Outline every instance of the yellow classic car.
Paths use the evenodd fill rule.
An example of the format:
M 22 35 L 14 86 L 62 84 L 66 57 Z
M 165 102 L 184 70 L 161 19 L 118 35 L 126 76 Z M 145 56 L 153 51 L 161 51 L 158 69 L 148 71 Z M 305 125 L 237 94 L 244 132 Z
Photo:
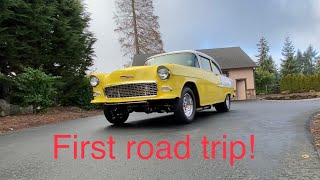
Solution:
M 192 122 L 197 111 L 208 109 L 214 107 L 219 112 L 225 112 L 229 111 L 231 102 L 230 99 L 234 94 L 233 84 L 232 80 L 222 75 L 220 67 L 214 59 L 203 53 L 196 51 L 187 50 L 185 51 L 178 51 L 160 54 L 147 58 L 144 66 L 137 66 L 121 69 L 108 74 L 104 73 L 94 73 L 90 75 L 90 82 L 93 88 L 93 94 L 94 98 L 90 103 L 102 104 L 104 108 L 104 113 L 107 120 L 113 124 L 122 124 L 127 120 L 131 112 L 142 112 L 149 113 L 156 112 L 160 113 L 165 112 L 173 112 L 177 120 L 184 123 L 188 123 Z

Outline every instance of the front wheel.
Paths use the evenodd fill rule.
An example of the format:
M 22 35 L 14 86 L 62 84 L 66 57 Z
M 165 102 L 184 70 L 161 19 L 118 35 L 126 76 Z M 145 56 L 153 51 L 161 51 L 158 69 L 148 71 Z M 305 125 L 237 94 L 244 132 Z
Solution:
M 112 124 L 113 124 L 117 125 L 122 124 L 127 120 L 129 116 L 129 112 L 128 112 L 127 108 L 122 108 L 114 107 L 104 106 L 104 114 L 107 120 Z
M 218 112 L 227 112 L 230 110 L 231 102 L 229 93 L 226 97 L 224 102 L 216 104 L 215 107 Z
M 188 87 L 184 87 L 182 91 L 181 96 L 180 98 L 176 100 L 174 110 L 174 114 L 177 120 L 183 123 L 188 123 L 192 122 L 195 116 L 196 108 L 196 103 L 194 94 L 192 90 Z

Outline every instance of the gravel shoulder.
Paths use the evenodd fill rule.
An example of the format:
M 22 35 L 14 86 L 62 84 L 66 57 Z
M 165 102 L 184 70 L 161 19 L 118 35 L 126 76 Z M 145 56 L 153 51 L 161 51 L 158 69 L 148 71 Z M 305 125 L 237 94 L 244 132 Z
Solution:
M 309 128 L 312 135 L 314 139 L 314 143 L 320 157 L 320 113 L 317 113 L 313 118 L 311 121 L 310 126 L 310 128 Z
M 40 126 L 42 125 L 56 123 L 65 121 L 72 120 L 94 116 L 103 114 L 102 113 L 102 111 L 92 110 L 94 111 L 84 110 L 79 108 L 73 107 L 56 107 L 48 110 L 48 111 L 37 114 L 36 114 L 13 116 L 0 117 L 0 133 L 3 133 L 17 130 L 27 128 Z
M 281 94 L 273 94 L 261 95 L 257 95 L 257 99 L 274 100 L 298 100 L 309 99 L 320 98 L 320 92 L 308 92 L 304 93 L 299 93 Z

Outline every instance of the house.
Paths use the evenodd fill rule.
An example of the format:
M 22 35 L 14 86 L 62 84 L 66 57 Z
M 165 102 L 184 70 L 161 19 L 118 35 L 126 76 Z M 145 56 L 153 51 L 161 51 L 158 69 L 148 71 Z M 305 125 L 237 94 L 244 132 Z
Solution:
M 222 70 L 223 74 L 230 78 L 234 80 L 235 99 L 238 100 L 255 99 L 256 95 L 254 75 L 254 68 L 258 65 L 239 47 L 230 47 L 226 48 L 221 48 L 211 49 L 197 50 L 204 53 L 210 56 L 218 62 Z M 132 65 L 135 66 L 143 65 L 146 59 L 151 56 L 158 53 L 152 54 L 135 54 Z

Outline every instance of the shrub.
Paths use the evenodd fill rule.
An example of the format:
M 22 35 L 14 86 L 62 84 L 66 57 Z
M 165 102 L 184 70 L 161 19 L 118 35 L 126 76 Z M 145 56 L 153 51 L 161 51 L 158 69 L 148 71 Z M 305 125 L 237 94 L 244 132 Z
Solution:
M 289 75 L 285 76 L 281 79 L 280 86 L 281 91 L 288 91 L 292 93 L 297 93 L 308 92 L 311 90 L 320 91 L 320 72 L 319 74 L 309 75 L 304 75 L 300 74 L 294 75 Z
M 58 102 L 63 106 L 76 106 L 81 108 L 90 110 L 93 109 L 97 109 L 100 107 L 99 106 L 91 104 L 90 101 L 92 100 L 93 96 L 92 86 L 90 84 L 89 78 L 84 76 L 78 76 L 76 77 L 71 77 L 67 79 L 59 79 L 58 84 L 59 89 Z
M 100 109 L 100 106 L 96 105 L 90 104 L 90 102 L 93 97 L 92 88 L 90 84 L 89 78 L 84 75 L 61 77 L 53 77 L 46 74 L 40 69 L 25 68 L 23 73 L 19 74 L 16 76 L 6 76 L 0 73 L 0 98 L 4 97 L 12 103 L 25 106 L 29 105 L 33 105 L 34 109 L 34 113 L 45 109 L 53 105 L 60 106 L 75 106 L 81 108 L 90 110 L 93 109 Z M 5 89 L 10 89 L 10 93 L 8 90 Z
M 15 93 L 14 95 L 20 99 L 20 103 L 18 104 L 25 105 L 32 105 L 34 113 L 48 108 L 49 107 L 53 104 L 53 98 L 55 94 L 56 96 L 56 90 L 54 86 L 55 80 L 56 78 L 46 74 L 40 69 L 25 68 L 23 73 L 19 74 L 14 78 L 15 84 Z
M 265 94 L 272 93 L 275 91 L 276 91 L 277 86 L 276 83 L 276 78 L 275 74 L 271 73 L 268 71 L 261 68 L 257 68 L 255 72 L 256 73 L 255 76 L 256 88 L 257 94 Z

